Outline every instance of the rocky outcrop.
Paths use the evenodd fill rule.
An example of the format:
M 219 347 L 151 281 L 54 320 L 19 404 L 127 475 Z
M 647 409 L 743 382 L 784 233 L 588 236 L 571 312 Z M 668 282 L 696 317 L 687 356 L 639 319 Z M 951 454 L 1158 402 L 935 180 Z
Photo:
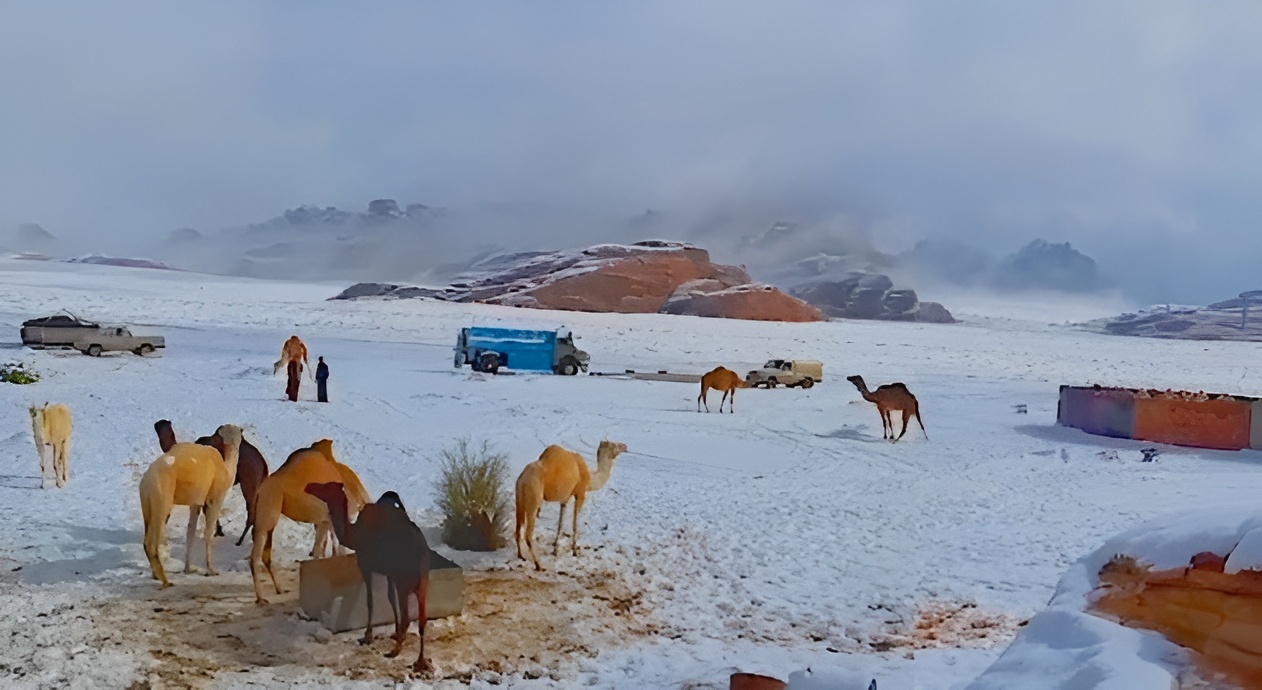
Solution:
M 76 263 L 111 266 L 134 268 L 143 268 L 165 270 L 180 270 L 163 263 L 141 258 L 112 257 L 94 254 L 68 259 L 66 263 Z
M 932 302 L 921 303 L 915 291 L 910 289 L 894 289 L 892 280 L 885 275 L 870 273 L 849 273 L 842 280 L 816 282 L 793 289 L 793 295 L 820 309 L 823 313 L 831 317 L 842 318 L 951 323 L 955 321 L 949 312 L 940 304 Z
M 650 240 L 629 245 L 603 244 L 578 251 L 530 252 L 486 258 L 443 288 L 406 287 L 393 284 L 369 283 L 356 284 L 332 299 L 423 297 L 463 302 L 479 302 L 531 308 L 622 313 L 669 313 L 730 318 L 783 321 L 806 321 L 826 318 L 818 310 L 770 286 L 754 284 L 742 268 L 712 263 L 707 251 L 681 242 Z
M 14 237 L 15 248 L 19 251 L 26 252 L 33 252 L 47 254 L 55 254 L 58 249 L 58 241 L 56 237 L 37 224 L 31 223 L 22 223 L 18 227 Z
M 1039 239 L 1031 242 L 1020 250 L 1004 259 L 997 269 L 994 279 L 995 286 L 1002 289 L 1042 289 L 1075 292 L 1092 292 L 1103 286 L 1096 261 L 1074 249 L 1068 242 L 1058 244 Z
M 820 310 L 769 285 L 761 284 L 749 284 L 711 291 L 705 290 L 714 281 L 693 281 L 693 286 L 681 295 L 678 290 L 660 309 L 664 313 L 710 317 L 718 317 L 768 321 L 804 322 L 827 320 Z
M 1219 302 L 1205 307 L 1193 306 L 1160 305 L 1139 311 L 1079 324 L 1082 328 L 1108 334 L 1147 337 L 1196 340 L 1217 340 L 1262 341 L 1262 297 L 1249 297 L 1247 318 L 1243 308 L 1245 299 L 1239 298 Z

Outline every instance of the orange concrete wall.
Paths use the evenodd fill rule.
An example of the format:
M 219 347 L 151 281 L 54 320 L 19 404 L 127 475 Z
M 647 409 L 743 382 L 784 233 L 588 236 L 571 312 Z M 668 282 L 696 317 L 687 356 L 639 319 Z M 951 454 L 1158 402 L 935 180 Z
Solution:
M 1250 446 L 1251 420 L 1251 403 L 1233 400 L 1212 400 L 1200 401 L 1154 398 L 1138 398 L 1135 402 L 1135 422 L 1133 439 L 1178 445 L 1227 450 L 1238 450 Z

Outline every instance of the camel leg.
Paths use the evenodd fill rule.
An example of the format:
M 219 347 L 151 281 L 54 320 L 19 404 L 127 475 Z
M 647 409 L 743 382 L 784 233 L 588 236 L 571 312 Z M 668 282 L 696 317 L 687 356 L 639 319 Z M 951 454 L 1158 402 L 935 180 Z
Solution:
M 277 594 L 282 594 L 286 592 L 279 584 L 275 576 L 272 564 L 273 533 L 269 533 L 266 542 L 263 554 L 263 563 L 272 581 Z
M 883 428 L 883 440 L 889 438 L 892 434 L 892 424 L 889 418 L 889 411 L 883 407 L 878 408 L 878 409 L 881 416 Z
M 905 409 L 900 411 L 902 422 L 902 427 L 900 433 L 895 441 L 900 440 L 906 432 L 908 425 L 909 420 L 909 416 L 908 411 Z
M 536 554 L 534 546 L 534 537 L 536 524 L 537 512 L 533 511 L 528 511 L 526 516 L 525 539 L 528 551 L 537 571 L 541 571 L 542 569 Z
M 329 548 L 328 543 L 332 523 L 322 522 L 316 525 L 316 529 L 315 542 L 310 553 L 312 558 L 324 558 Z
M 373 637 L 373 588 L 372 573 L 361 570 L 361 574 L 363 578 L 367 602 L 367 620 L 365 633 L 359 642 L 363 645 L 371 644 Z
M 416 595 L 418 603 L 418 635 L 420 647 L 417 660 L 412 667 L 416 673 L 433 670 L 431 664 L 425 657 L 425 632 L 427 621 L 427 594 L 429 578 L 428 569 L 422 573 L 421 578 L 416 590 Z M 406 598 L 403 603 L 406 609 Z
M 268 604 L 262 593 L 259 570 L 264 570 L 271 579 L 277 594 L 283 593 L 277 581 L 271 566 L 272 529 L 261 531 L 256 527 L 253 539 L 251 558 L 251 573 L 255 591 L 257 604 Z
M 553 553 L 554 557 L 559 556 L 559 541 L 561 537 L 566 501 L 561 501 L 558 520 L 558 526 L 555 539 L 554 540 L 554 548 Z
M 68 481 L 67 454 L 68 454 L 68 440 L 63 440 L 54 445 L 54 468 L 56 475 L 56 483 L 59 488 L 63 487 Z
M 193 572 L 193 568 L 191 564 L 191 554 L 195 543 L 196 533 L 201 506 L 189 506 L 189 520 L 186 535 L 186 554 L 184 572 L 189 573 Z M 210 544 L 207 544 L 208 549 Z
M 161 501 L 155 506 L 150 503 L 152 497 L 142 495 L 141 499 L 145 520 L 144 550 L 151 567 L 151 574 L 153 578 L 159 580 L 161 590 L 170 587 L 161 558 L 160 549 L 165 536 L 165 524 L 171 508 Z
M 575 497 L 575 502 L 573 510 L 573 527 L 572 554 L 577 557 L 579 552 L 578 546 L 579 518 L 579 513 L 585 500 L 585 495 L 579 495 Z
M 406 632 L 410 622 L 410 614 L 407 607 L 409 592 L 402 591 L 402 583 L 394 578 L 389 578 L 387 588 L 395 590 L 395 595 L 400 605 L 400 614 L 396 620 L 395 633 L 393 637 L 395 644 L 391 651 L 384 655 L 388 658 L 394 658 L 400 653 L 406 637 Z
M 39 454 L 41 478 L 41 488 L 47 488 L 49 479 L 53 480 L 54 486 L 56 483 L 56 476 L 55 461 L 53 457 L 53 446 L 50 444 L 41 444 L 37 448 Z
M 701 410 L 701 404 L 704 403 L 705 405 L 705 410 L 708 414 L 708 402 L 707 398 L 708 388 L 703 387 L 701 392 L 699 396 L 698 412 L 702 411 Z
M 730 394 L 729 403 L 729 413 L 734 413 L 734 404 L 735 392 L 736 388 L 734 387 L 728 390 Z
M 214 568 L 212 555 L 214 531 L 211 525 L 218 526 L 218 517 L 221 511 L 223 498 L 216 501 L 212 501 L 206 506 L 203 509 L 205 516 L 204 538 L 206 543 L 206 558 L 207 568 L 206 575 L 210 576 L 219 575 L 218 571 Z

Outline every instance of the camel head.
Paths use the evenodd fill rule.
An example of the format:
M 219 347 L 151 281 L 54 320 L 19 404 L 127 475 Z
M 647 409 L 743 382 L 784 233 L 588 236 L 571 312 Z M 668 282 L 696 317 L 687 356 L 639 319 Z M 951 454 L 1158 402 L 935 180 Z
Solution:
M 855 385 L 858 389 L 862 391 L 867 389 L 866 384 L 861 376 L 857 375 L 851 375 L 845 379 Z
M 617 456 L 627 451 L 627 444 L 620 442 L 616 442 L 606 439 L 601 441 L 597 453 L 598 460 L 607 458 L 610 461 L 614 460 Z
M 173 427 L 171 421 L 167 419 L 161 419 L 154 423 L 155 432 L 160 436 L 164 434 L 173 432 Z
M 223 424 L 216 430 L 215 435 L 221 439 L 225 447 L 239 448 L 242 440 L 242 431 L 239 426 L 231 424 Z
M 406 509 L 402 503 L 401 499 L 397 493 L 393 491 L 386 491 L 377 499 L 376 504 L 396 507 L 406 512 Z
M 44 444 L 43 421 L 43 409 L 32 404 L 28 409 L 30 415 L 35 445 L 42 453 L 42 447 Z

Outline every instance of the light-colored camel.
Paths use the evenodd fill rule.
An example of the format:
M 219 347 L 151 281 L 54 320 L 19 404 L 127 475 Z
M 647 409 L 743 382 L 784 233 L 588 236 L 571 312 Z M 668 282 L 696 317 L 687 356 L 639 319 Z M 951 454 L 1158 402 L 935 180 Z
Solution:
M 595 474 L 591 474 L 585 460 L 578 454 L 556 445 L 548 446 L 538 459 L 525 467 L 516 481 L 516 522 L 514 534 L 519 558 L 524 560 L 521 545 L 523 535 L 531 557 L 537 570 L 542 570 L 533 545 L 536 519 L 544 502 L 560 502 L 557 534 L 554 543 L 553 556 L 558 555 L 566 501 L 574 498 L 572 554 L 578 556 L 578 518 L 587 493 L 601 489 L 609 479 L 616 457 L 628 449 L 625 443 L 602 440 L 597 450 L 597 469 Z
M 274 363 L 274 368 L 273 375 L 286 368 L 291 360 L 295 360 L 303 363 L 303 369 L 309 369 L 307 345 L 297 336 L 292 334 L 285 342 L 282 347 L 279 360 Z
M 162 589 L 171 586 L 161 561 L 160 550 L 166 539 L 165 526 L 173 505 L 187 505 L 190 510 L 186 544 L 185 572 L 192 572 L 191 557 L 199 513 L 205 513 L 203 536 L 205 542 L 207 575 L 215 575 L 212 554 L 214 527 L 235 474 L 241 437 L 241 428 L 226 423 L 215 432 L 224 442 L 224 454 L 212 447 L 191 443 L 177 443 L 151 464 L 142 477 L 139 486 L 140 500 L 145 527 L 144 548 L 154 578 L 160 581 Z
M 72 429 L 71 411 L 64 405 L 57 403 L 45 403 L 42 407 L 30 406 L 29 411 L 31 419 L 34 442 L 40 459 L 41 487 L 46 487 L 50 470 L 55 484 L 59 489 L 68 482 L 68 452 Z
M 316 525 L 316 537 L 312 556 L 324 555 L 331 540 L 332 528 L 328 508 L 324 501 L 305 492 L 306 485 L 334 482 L 343 484 L 351 510 L 356 513 L 371 500 L 362 483 L 354 472 L 334 458 L 331 439 L 321 439 L 308 447 L 294 451 L 278 469 L 263 480 L 256 495 L 253 543 L 250 563 L 257 604 L 266 603 L 262 590 L 259 571 L 261 567 L 271 579 L 278 594 L 283 592 L 272 570 L 271 561 L 273 533 L 282 514 L 292 520 Z
M 919 411 L 918 401 L 903 383 L 897 382 L 880 386 L 874 391 L 869 391 L 862 377 L 854 374 L 846 379 L 854 384 L 864 399 L 875 404 L 881 417 L 883 425 L 883 439 L 888 438 L 893 442 L 901 439 L 907 430 L 909 418 L 914 416 L 928 439 Z M 891 411 L 900 411 L 902 419 L 902 429 L 896 439 L 894 435 Z
M 722 391 L 724 394 L 719 407 L 720 414 L 724 400 L 727 400 L 730 393 L 729 413 L 734 413 L 733 407 L 736 388 L 747 388 L 751 386 L 735 372 L 720 366 L 702 376 L 701 383 L 701 391 L 698 397 L 698 412 L 700 412 L 702 404 L 706 403 L 706 412 L 709 412 L 706 400 L 707 394 L 710 389 Z

